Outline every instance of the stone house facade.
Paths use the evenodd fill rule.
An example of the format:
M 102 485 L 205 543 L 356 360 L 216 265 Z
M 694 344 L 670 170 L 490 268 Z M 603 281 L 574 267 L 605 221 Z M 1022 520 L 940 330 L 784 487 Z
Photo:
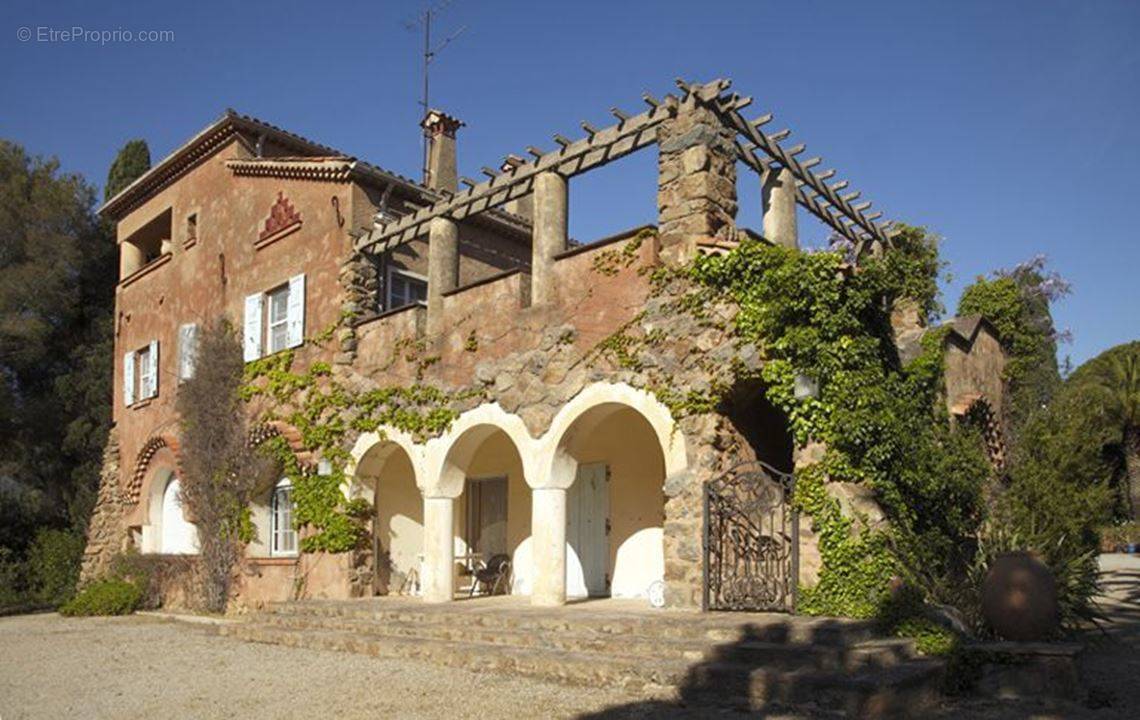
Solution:
M 104 573 L 113 555 L 129 547 L 154 556 L 193 556 L 197 531 L 178 503 L 178 419 L 174 408 L 179 382 L 194 371 L 196 329 L 223 315 L 241 327 L 247 361 L 292 348 L 300 368 L 329 362 L 338 381 L 356 389 L 417 384 L 474 392 L 454 406 L 458 418 L 437 437 L 417 438 L 393 426 L 353 434 L 345 494 L 371 503 L 371 547 L 341 554 L 299 553 L 290 517 L 289 485 L 270 478 L 252 509 L 256 533 L 236 583 L 239 602 L 250 604 L 301 597 L 339 598 L 410 591 L 431 602 L 450 602 L 492 556 L 506 556 L 511 568 L 507 589 L 546 606 L 589 595 L 641 598 L 676 606 L 698 606 L 705 588 L 703 487 L 742 461 L 757 460 L 789 473 L 807 450 L 794 448 L 780 417 L 758 388 L 740 388 L 715 412 L 677 416 L 652 388 L 663 371 L 680 388 L 705 388 L 724 382 L 731 367 L 761 363 L 757 348 L 736 343 L 724 326 L 703 324 L 671 314 L 651 272 L 703 252 L 722 252 L 745 236 L 792 246 L 798 244 L 796 207 L 804 204 L 792 161 L 764 173 L 762 233 L 737 226 L 737 135 L 718 86 L 693 87 L 633 118 L 615 111 L 619 123 L 577 142 L 555 137 L 561 149 L 526 162 L 511 155 L 489 181 L 460 192 L 454 152 L 459 122 L 434 110 L 424 120 L 431 144 L 428 176 L 422 184 L 247 116 L 229 111 L 105 204 L 100 214 L 116 223 L 122 262 L 117 290 L 114 423 L 84 564 L 84 579 Z M 583 245 L 567 238 L 568 179 L 594 165 L 654 145 L 658 152 L 658 222 Z M 992 347 L 974 332 L 951 348 L 955 396 L 999 394 Z M 597 347 L 624 327 L 648 334 L 665 325 L 675 341 L 647 349 L 635 368 L 598 356 Z M 813 580 L 812 530 L 805 524 L 788 543 L 801 560 L 794 571 L 802 583 Z M 282 435 L 308 465 L 321 466 L 290 427 L 280 422 L 257 427 L 258 438 Z M 331 345 L 309 341 L 325 328 L 336 328 Z

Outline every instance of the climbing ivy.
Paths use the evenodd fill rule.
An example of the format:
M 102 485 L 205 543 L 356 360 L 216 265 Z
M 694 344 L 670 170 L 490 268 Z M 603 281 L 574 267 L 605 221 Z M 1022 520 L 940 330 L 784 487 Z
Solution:
M 828 252 L 803 252 L 746 239 L 723 255 L 700 256 L 683 268 L 659 268 L 652 274 L 653 295 L 668 296 L 664 313 L 694 318 L 698 327 L 719 326 L 739 346 L 754 345 L 763 359 L 758 370 L 734 359 L 729 367 L 698 359 L 713 379 L 708 388 L 675 388 L 656 368 L 648 367 L 644 351 L 667 340 L 659 329 L 641 333 L 647 314 L 639 314 L 595 348 L 623 369 L 649 372 L 648 388 L 678 418 L 717 411 L 733 387 L 744 380 L 761 379 L 767 400 L 784 413 L 797 444 L 822 443 L 826 450 L 817 462 L 798 468 L 795 502 L 818 535 L 822 564 L 819 583 L 800 592 L 801 612 L 866 617 L 874 614 L 886 599 L 891 579 L 911 566 L 937 573 L 956 573 L 967 564 L 970 544 L 981 518 L 981 486 L 989 471 L 979 437 L 951 429 L 943 400 L 943 330 L 926 333 L 918 357 L 902 365 L 890 323 L 891 308 L 900 299 L 915 303 L 922 319 L 931 320 L 941 311 L 937 279 L 945 264 L 938 258 L 937 239 L 921 228 L 905 227 L 891 252 L 854 262 L 840 247 Z M 828 491 L 828 484 L 841 481 L 870 487 L 891 522 L 888 529 L 875 528 L 844 513 L 839 500 Z M 795 398 L 796 376 L 809 376 L 820 388 L 815 398 Z M 735 312 L 718 312 L 728 303 Z
M 366 521 L 371 509 L 363 499 L 346 499 L 342 489 L 348 481 L 345 469 L 350 458 L 346 443 L 351 433 L 376 431 L 385 426 L 395 428 L 422 440 L 445 432 L 458 415 L 455 404 L 479 395 L 479 391 L 448 392 L 419 382 L 405 386 L 391 386 L 362 390 L 350 389 L 335 376 L 329 363 L 316 361 L 303 371 L 294 371 L 295 354 L 291 349 L 246 364 L 241 396 L 247 403 L 262 397 L 271 408 L 260 417 L 263 422 L 283 420 L 298 431 L 303 449 L 327 462 L 327 471 L 319 473 L 299 462 L 293 449 L 283 437 L 273 437 L 261 447 L 277 461 L 292 484 L 295 526 L 312 530 L 301 538 L 300 547 L 303 552 L 345 552 L 357 548 L 367 537 Z M 421 357 L 423 348 L 413 343 L 402 343 L 394 350 L 393 364 L 399 354 L 415 365 L 418 378 L 436 360 Z M 332 330 L 326 330 L 308 341 L 319 346 L 332 337 Z

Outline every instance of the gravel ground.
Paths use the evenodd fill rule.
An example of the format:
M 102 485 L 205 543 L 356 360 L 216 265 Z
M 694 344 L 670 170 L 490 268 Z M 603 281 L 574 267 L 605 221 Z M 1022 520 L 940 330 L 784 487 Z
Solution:
M 480 674 L 407 660 L 386 660 L 341 653 L 246 643 L 209 634 L 201 627 L 141 617 L 69 619 L 52 614 L 0 618 L 0 720 L 40 718 L 182 718 L 211 719 L 320 717 L 353 718 L 508 718 L 569 717 L 632 701 L 632 696 L 618 691 L 568 687 L 520 678 Z
M 209 634 L 207 627 L 146 617 L 67 619 L 51 613 L 0 618 L 0 720 L 43 718 L 159 718 L 163 720 L 260 717 L 413 718 L 605 718 L 702 718 L 714 715 L 740 716 L 730 711 L 685 710 L 617 690 L 563 686 L 525 678 L 476 673 L 408 660 L 379 659 L 350 654 L 247 643 Z M 1101 559 L 1107 582 L 1104 609 L 1111 619 L 1108 636 L 1091 634 L 1083 665 L 1084 675 L 1100 707 L 972 700 L 947 703 L 927 714 L 931 718 L 984 718 L 988 720 L 1023 718 L 1140 718 L 1140 557 L 1105 556 Z

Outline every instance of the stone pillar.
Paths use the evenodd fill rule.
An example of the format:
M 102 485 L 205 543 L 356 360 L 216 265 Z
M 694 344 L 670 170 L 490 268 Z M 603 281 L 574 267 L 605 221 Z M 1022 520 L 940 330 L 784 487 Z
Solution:
M 454 598 L 454 499 L 449 497 L 424 497 L 424 559 L 422 571 L 423 598 L 425 602 L 432 603 L 451 602 Z
M 142 267 L 144 258 L 142 251 L 139 247 L 129 241 L 124 241 L 119 244 L 120 252 L 120 279 L 125 278 L 132 274 Z
M 564 605 L 566 601 L 566 540 L 567 518 L 567 491 L 563 488 L 534 488 L 532 492 L 532 529 L 534 576 L 531 603 L 537 606 L 555 606 Z
M 533 305 L 543 305 L 554 298 L 553 275 L 554 255 L 566 249 L 568 238 L 568 181 L 556 172 L 544 172 L 536 176 L 534 183 L 534 213 L 531 272 L 531 300 Z
M 795 179 L 790 170 L 785 168 L 771 170 L 763 175 L 762 181 L 763 236 L 769 241 L 777 245 L 790 248 L 798 248 L 798 239 L 796 193 Z
M 443 293 L 456 288 L 458 283 L 459 242 L 458 235 L 458 227 L 455 222 L 445 218 L 435 218 L 430 223 L 428 259 L 429 263 L 427 296 L 427 335 L 432 336 L 437 335 L 444 329 L 442 313 L 443 309 Z
M 436 109 L 430 109 L 420 123 L 428 138 L 428 156 L 424 184 L 434 190 L 443 190 L 453 194 L 458 190 L 456 141 L 456 132 L 465 123 Z
M 736 180 L 736 159 L 733 132 L 722 124 L 717 115 L 699 100 L 691 97 L 678 108 L 677 115 L 660 126 L 657 135 L 659 153 L 658 226 L 663 258 L 672 262 L 685 262 L 693 256 L 699 243 L 713 238 L 730 239 L 734 236 L 737 205 Z

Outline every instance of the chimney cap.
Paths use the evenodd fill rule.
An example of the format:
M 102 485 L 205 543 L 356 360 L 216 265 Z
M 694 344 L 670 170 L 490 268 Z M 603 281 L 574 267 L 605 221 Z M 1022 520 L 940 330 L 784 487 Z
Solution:
M 456 131 L 467 124 L 460 120 L 436 108 L 429 108 L 420 124 L 424 129 L 432 134 L 444 133 L 453 138 Z

